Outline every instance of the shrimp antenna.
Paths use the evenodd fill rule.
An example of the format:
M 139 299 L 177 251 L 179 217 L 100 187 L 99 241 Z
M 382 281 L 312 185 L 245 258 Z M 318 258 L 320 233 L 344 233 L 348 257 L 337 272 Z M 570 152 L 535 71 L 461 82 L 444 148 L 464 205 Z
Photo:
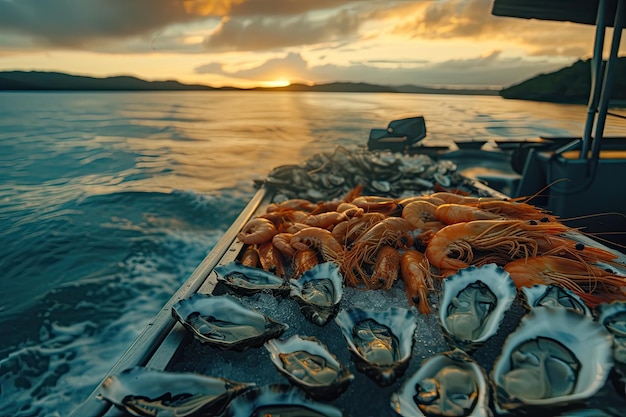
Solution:
M 526 199 L 523 201 L 527 203 L 530 201 L 535 198 L 540 197 L 545 195 L 541 194 L 551 187 L 560 182 L 565 181 L 571 182 L 572 181 L 568 178 L 562 178 L 553 181 L 549 184 L 542 188 L 538 191 L 530 196 L 524 197 L 519 197 L 512 200 L 517 200 Z

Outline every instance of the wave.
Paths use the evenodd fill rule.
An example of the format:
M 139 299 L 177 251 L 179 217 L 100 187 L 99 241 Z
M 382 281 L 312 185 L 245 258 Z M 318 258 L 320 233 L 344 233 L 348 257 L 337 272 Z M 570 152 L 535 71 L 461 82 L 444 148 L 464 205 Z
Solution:
M 86 398 L 162 306 L 210 251 L 246 204 L 249 196 L 235 191 L 204 195 L 184 190 L 175 190 L 169 193 L 147 192 L 123 192 L 92 196 L 79 201 L 68 202 L 38 222 L 25 222 L 11 233 L 23 233 L 20 237 L 14 236 L 21 245 L 11 245 L 3 262 L 7 266 L 5 278 L 16 288 L 23 287 L 29 291 L 9 291 L 0 325 L 5 336 L 0 349 L 0 399 L 3 415 L 20 416 L 48 416 L 67 415 Z M 43 294 L 33 301 L 32 293 Z

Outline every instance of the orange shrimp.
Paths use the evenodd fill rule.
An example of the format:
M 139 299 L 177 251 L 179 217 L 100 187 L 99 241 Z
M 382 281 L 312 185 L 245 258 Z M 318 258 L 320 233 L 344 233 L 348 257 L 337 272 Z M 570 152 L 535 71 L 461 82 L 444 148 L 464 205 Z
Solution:
M 536 206 L 526 203 L 513 200 L 491 200 L 479 199 L 477 202 L 469 204 L 476 207 L 476 208 L 496 214 L 506 218 L 524 220 L 533 220 L 554 222 L 557 221 L 557 217 L 548 213 L 544 210 Z
M 337 208 L 341 202 L 339 201 L 328 201 L 324 202 L 319 202 L 316 207 L 312 210 L 311 210 L 310 214 L 313 215 L 329 212 L 337 211 Z
M 347 203 L 343 202 L 338 205 L 336 212 L 344 213 L 348 218 L 360 217 L 364 214 L 364 210 L 351 203 Z
M 433 266 L 443 269 L 459 269 L 467 267 L 473 263 L 475 255 L 474 251 L 493 251 L 497 257 L 509 260 L 523 257 L 536 256 L 538 252 L 538 244 L 536 239 L 546 234 L 556 235 L 570 230 L 567 226 L 554 222 L 548 222 L 544 223 L 532 221 L 510 220 L 478 220 L 469 222 L 458 223 L 447 226 L 434 234 L 428 243 L 425 254 Z
M 376 262 L 370 279 L 365 281 L 366 286 L 370 289 L 382 289 L 387 290 L 391 288 L 393 284 L 398 278 L 400 266 L 400 253 L 393 247 L 388 245 L 384 245 L 379 250 L 376 258 Z
M 242 265 L 250 267 L 258 267 L 260 261 L 258 251 L 255 245 L 247 245 L 241 257 L 241 261 Z
M 273 212 L 278 210 L 282 210 L 286 209 L 291 210 L 300 210 L 304 211 L 309 212 L 316 208 L 317 204 L 305 199 L 290 199 L 284 201 L 280 203 L 275 203 L 269 204 L 266 210 L 267 213 Z
M 290 242 L 291 246 L 296 250 L 314 249 L 319 253 L 326 262 L 331 261 L 339 264 L 343 252 L 343 248 L 341 245 L 328 230 L 316 227 L 307 227 L 295 233 Z
M 618 300 L 626 300 L 626 277 L 618 275 L 602 268 L 589 264 L 577 259 L 572 259 L 551 255 L 545 255 L 523 259 L 518 259 L 505 265 L 504 268 L 510 275 L 517 287 L 529 287 L 536 284 L 542 284 L 547 285 L 554 284 L 570 290 L 582 296 L 586 296 L 585 301 L 594 303 L 598 301 L 607 302 Z M 596 305 L 588 305 L 592 308 Z
M 448 192 L 437 192 L 427 196 L 431 198 L 436 198 L 441 200 L 445 203 L 462 204 L 466 204 L 478 201 L 479 197 L 466 196 L 459 194 Z
M 467 205 L 450 203 L 446 203 L 436 207 L 434 211 L 434 215 L 436 219 L 448 225 L 456 223 L 478 220 L 490 220 L 501 219 L 502 217 L 497 214 L 482 210 L 471 205 Z
M 284 278 L 286 277 L 286 273 L 281 254 L 272 243 L 271 241 L 262 244 L 258 246 L 258 250 L 260 262 L 263 269 L 276 275 L 277 276 Z
M 400 275 L 404 283 L 409 303 L 417 306 L 419 311 L 423 314 L 430 314 L 431 310 L 428 300 L 428 291 L 434 289 L 432 281 L 432 274 L 430 270 L 430 265 L 428 259 L 420 252 L 416 250 L 408 250 L 402 254 L 400 261 L 401 271 Z
M 276 227 L 278 232 L 284 232 L 291 224 L 302 221 L 310 215 L 307 212 L 298 210 L 281 209 L 268 213 L 264 213 L 256 217 L 258 218 L 263 218 L 271 221 Z
M 298 222 L 290 224 L 288 227 L 285 228 L 284 232 L 286 233 L 290 233 L 294 234 L 301 230 L 306 228 L 311 227 L 303 223 Z
M 310 215 L 301 222 L 310 226 L 319 227 L 325 229 L 330 229 L 337 224 L 348 219 L 347 215 L 345 213 L 341 213 L 334 211 L 330 211 L 314 215 Z
M 351 203 L 364 210 L 364 212 L 375 212 L 382 213 L 386 215 L 391 216 L 399 212 L 402 208 L 395 199 L 383 197 L 373 196 L 361 196 L 354 199 Z
M 421 201 L 413 201 L 404 206 L 402 213 L 402 218 L 406 219 L 414 228 L 423 228 L 425 223 L 429 222 L 438 221 L 437 217 L 434 215 L 438 206 L 432 203 L 425 201 Z
M 284 256 L 292 258 L 296 252 L 290 244 L 290 241 L 293 236 L 293 233 L 279 233 L 273 236 L 272 241 L 273 244 Z
M 320 263 L 316 251 L 312 249 L 305 249 L 296 251 L 292 261 L 293 271 L 291 277 L 296 279 L 300 277 L 303 273 Z
M 616 264 L 618 257 L 615 253 L 604 249 L 593 247 L 563 236 L 543 235 L 537 241 L 539 245 L 539 255 L 555 255 L 580 260 L 589 263 L 604 262 L 612 265 Z
M 398 217 L 387 217 L 371 227 L 357 239 L 353 243 L 349 251 L 345 253 L 342 265 L 344 277 L 349 285 L 356 287 L 359 281 L 365 282 L 367 275 L 363 270 L 362 266 L 366 263 L 373 264 L 375 257 L 380 249 L 383 245 L 406 246 L 406 241 L 412 242 L 412 238 L 408 233 L 412 228 L 409 222 L 402 218 Z
M 245 244 L 259 244 L 269 242 L 277 232 L 275 225 L 270 220 L 256 217 L 246 223 L 237 236 L 240 241 Z
M 433 204 L 437 206 L 446 203 L 442 199 L 435 197 L 426 195 L 422 195 L 420 196 L 414 196 L 405 198 L 399 201 L 399 204 L 404 207 L 410 203 L 416 201 L 425 201 Z
M 381 213 L 365 213 L 360 217 L 356 217 L 338 224 L 333 228 L 332 233 L 335 238 L 346 247 L 359 237 L 362 234 L 375 224 L 383 220 L 386 216 Z

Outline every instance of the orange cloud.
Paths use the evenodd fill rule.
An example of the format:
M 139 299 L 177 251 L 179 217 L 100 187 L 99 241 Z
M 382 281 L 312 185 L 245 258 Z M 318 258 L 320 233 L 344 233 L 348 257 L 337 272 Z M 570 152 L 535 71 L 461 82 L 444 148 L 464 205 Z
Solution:
M 185 12 L 191 15 L 210 16 L 225 16 L 229 15 L 233 7 L 244 2 L 244 0 L 183 0 L 183 5 Z

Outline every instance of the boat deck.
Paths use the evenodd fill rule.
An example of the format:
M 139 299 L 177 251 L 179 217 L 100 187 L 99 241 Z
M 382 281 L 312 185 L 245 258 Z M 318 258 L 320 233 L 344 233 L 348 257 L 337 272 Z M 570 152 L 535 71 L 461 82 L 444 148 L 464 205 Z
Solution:
M 222 351 L 200 343 L 179 323 L 172 318 L 171 306 L 195 293 L 220 294 L 227 291 L 217 280 L 214 268 L 237 259 L 244 245 L 235 237 L 242 227 L 250 218 L 264 212 L 274 194 L 262 186 L 222 238 L 184 284 L 166 304 L 107 375 L 115 375 L 126 369 L 139 366 L 160 370 L 183 372 L 194 372 L 244 382 L 253 382 L 259 385 L 288 383 L 270 361 L 268 352 L 262 347 L 249 349 L 243 352 Z M 277 298 L 265 292 L 242 298 L 242 302 L 290 326 L 282 337 L 286 338 L 295 334 L 318 337 L 356 377 L 346 392 L 331 403 L 352 416 L 397 416 L 390 406 L 390 395 L 397 391 L 406 378 L 400 378 L 390 386 L 380 387 L 368 377 L 356 370 L 338 326 L 333 321 L 322 327 L 316 326 L 304 319 L 296 302 L 288 298 Z M 435 308 L 430 316 L 420 315 L 412 357 L 405 376 L 414 373 L 424 359 L 451 349 L 443 335 L 436 315 L 437 295 L 431 294 L 430 304 Z M 353 305 L 383 307 L 391 305 L 409 308 L 402 282 L 397 282 L 390 291 L 367 291 L 347 288 L 340 307 L 345 308 Z M 506 336 L 515 329 L 526 310 L 517 299 L 507 314 L 498 334 L 471 354 L 488 373 L 493 366 Z M 98 398 L 99 386 L 77 410 L 79 416 L 118 416 L 127 414 Z M 618 395 L 611 383 L 607 382 L 605 388 L 596 396 L 585 404 L 587 408 L 611 406 L 615 410 L 626 409 L 626 399 Z M 476 187 L 495 196 L 503 195 L 477 182 Z M 362 401 L 368 399 L 365 407 Z

